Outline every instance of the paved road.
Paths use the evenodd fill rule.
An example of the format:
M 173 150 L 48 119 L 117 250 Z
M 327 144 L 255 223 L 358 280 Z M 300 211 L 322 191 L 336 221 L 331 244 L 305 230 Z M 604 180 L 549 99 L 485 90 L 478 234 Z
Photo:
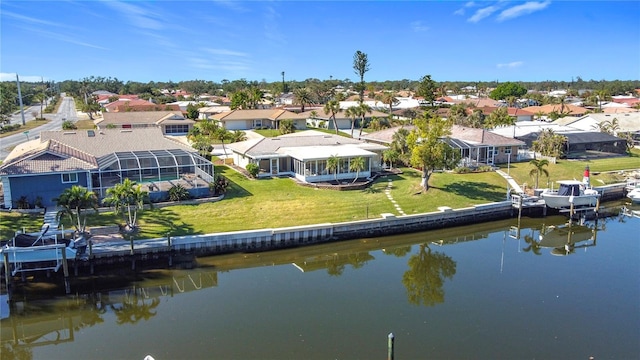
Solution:
M 73 97 L 64 97 L 60 106 L 57 114 L 44 114 L 44 117 L 52 121 L 30 130 L 28 134 L 19 133 L 6 137 L 0 139 L 0 160 L 4 160 L 15 146 L 28 140 L 39 138 L 41 131 L 56 130 L 60 130 L 64 119 L 76 122 L 78 118 L 75 108 Z M 18 113 L 19 122 L 21 123 L 20 115 Z M 25 110 L 25 119 L 27 119 L 27 114 Z M 28 115 L 32 117 L 28 120 L 33 120 L 33 116 Z M 38 111 L 39 113 L 39 106 L 37 106 Z

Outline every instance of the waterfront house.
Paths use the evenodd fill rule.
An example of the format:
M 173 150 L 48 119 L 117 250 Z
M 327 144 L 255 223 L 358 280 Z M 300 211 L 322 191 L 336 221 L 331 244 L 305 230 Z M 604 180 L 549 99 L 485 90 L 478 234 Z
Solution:
M 460 166 L 467 166 L 490 165 L 502 163 L 507 163 L 511 161 L 518 161 L 518 150 L 526 144 L 523 141 L 495 134 L 485 129 L 470 128 L 462 126 L 452 125 L 451 134 L 448 138 L 442 139 L 454 148 L 459 150 L 461 155 L 461 161 Z M 415 127 L 410 126 L 400 126 L 370 133 L 361 138 L 365 141 L 388 145 L 392 144 L 394 135 L 399 129 L 404 128 L 410 131 Z
M 313 130 L 306 131 L 269 138 L 254 139 L 226 145 L 233 153 L 232 157 L 235 165 L 244 168 L 250 163 L 256 164 L 260 167 L 259 177 L 285 176 L 293 177 L 300 181 L 309 183 L 339 180 L 353 180 L 357 173 L 349 169 L 349 165 L 353 158 L 360 157 L 365 158 L 365 169 L 359 172 L 358 176 L 362 178 L 370 177 L 372 173 L 381 170 L 381 153 L 388 148 L 378 144 L 368 143 L 355 139 L 336 135 L 328 134 Z M 340 163 L 337 175 L 327 169 L 327 160 L 333 156 L 338 156 Z
M 17 200 L 23 197 L 33 204 L 39 198 L 43 206 L 54 205 L 54 198 L 58 197 L 65 189 L 75 185 L 83 186 L 96 193 L 99 198 L 105 198 L 107 189 L 127 178 L 144 185 L 144 190 L 149 190 L 152 200 L 162 198 L 173 184 L 182 184 L 194 197 L 208 193 L 208 183 L 213 181 L 214 168 L 212 163 L 199 155 L 191 148 L 162 134 L 159 127 L 148 127 L 132 129 L 112 129 L 61 131 L 44 131 L 38 139 L 21 144 L 14 149 L 0 166 L 5 208 L 17 207 Z

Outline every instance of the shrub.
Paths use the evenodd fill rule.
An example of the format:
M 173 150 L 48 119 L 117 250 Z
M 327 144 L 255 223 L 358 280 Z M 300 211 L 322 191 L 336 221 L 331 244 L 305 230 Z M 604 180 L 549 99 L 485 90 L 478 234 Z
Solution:
M 259 173 L 259 167 L 258 165 L 253 163 L 249 163 L 248 165 L 247 163 L 246 169 L 253 178 L 256 178 Z
M 488 165 L 486 165 L 478 167 L 477 171 L 480 172 L 489 172 L 493 171 L 493 169 L 492 167 Z
M 187 189 L 182 186 L 183 185 L 177 184 L 170 188 L 168 192 L 170 202 L 171 201 L 178 201 L 187 200 L 191 198 L 191 196 Z
M 77 129 L 77 126 L 71 121 L 67 120 L 62 123 L 62 129 L 65 130 L 73 130 Z
M 217 175 L 214 181 L 215 182 L 210 183 L 209 186 L 210 191 L 215 195 L 224 194 L 227 190 L 230 185 L 229 181 L 223 176 L 221 175 Z
M 468 167 L 457 167 L 454 169 L 454 173 L 459 174 L 464 174 L 472 172 L 472 170 Z

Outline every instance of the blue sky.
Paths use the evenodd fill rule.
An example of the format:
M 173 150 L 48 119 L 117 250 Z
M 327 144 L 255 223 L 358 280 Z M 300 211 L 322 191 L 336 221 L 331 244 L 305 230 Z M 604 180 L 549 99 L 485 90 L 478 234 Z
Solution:
M 123 81 L 176 81 L 200 79 L 218 82 L 237 79 L 279 81 L 283 70 L 287 80 L 322 79 L 358 79 L 352 68 L 353 55 L 358 49 L 368 55 L 370 70 L 365 75 L 365 81 L 417 79 L 429 73 L 435 81 L 518 81 L 569 80 L 578 76 L 586 80 L 640 80 L 640 1 L 477 1 L 473 2 L 455 1 L 248 1 L 19 1 L 1 0 L 0 5 L 0 80 L 14 80 L 17 72 L 24 80 L 76 80 L 90 76 L 115 77 Z

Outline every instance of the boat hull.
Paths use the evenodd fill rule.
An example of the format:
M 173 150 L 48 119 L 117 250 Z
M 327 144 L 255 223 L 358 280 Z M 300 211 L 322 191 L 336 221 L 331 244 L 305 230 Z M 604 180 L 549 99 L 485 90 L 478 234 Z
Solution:
M 541 195 L 547 207 L 555 209 L 565 209 L 571 207 L 571 201 L 573 201 L 574 207 L 578 207 L 595 206 L 600 196 L 599 194 L 587 195 L 571 196 L 543 193 Z

